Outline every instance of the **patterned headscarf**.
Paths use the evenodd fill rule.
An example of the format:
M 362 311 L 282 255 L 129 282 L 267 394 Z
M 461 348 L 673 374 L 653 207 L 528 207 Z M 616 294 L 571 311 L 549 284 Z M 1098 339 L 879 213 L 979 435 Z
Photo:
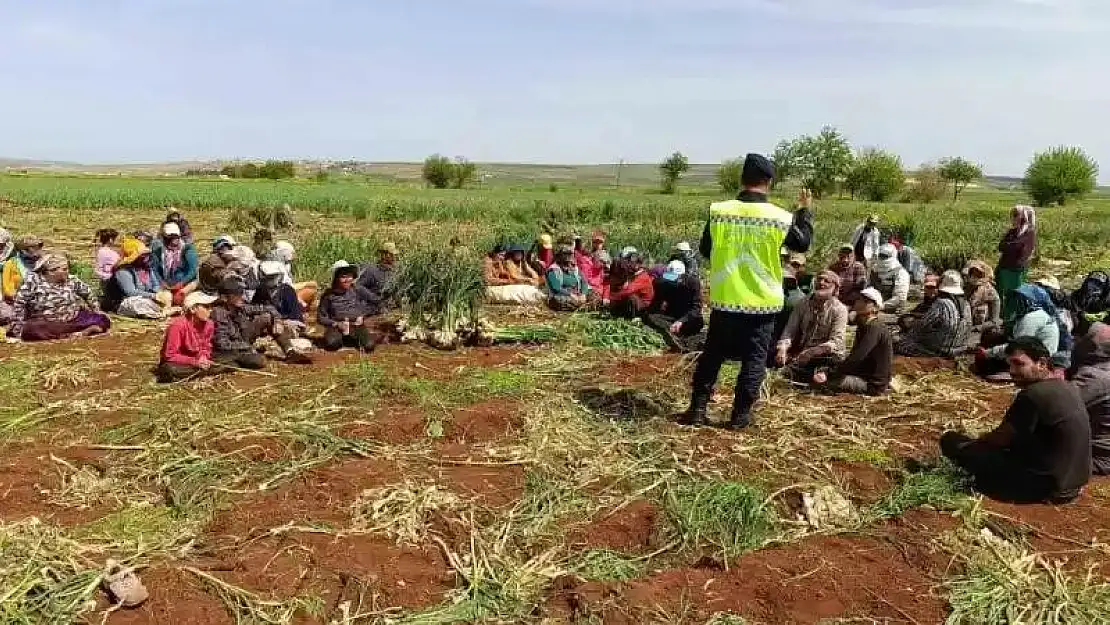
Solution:
M 1020 218 L 1022 225 L 1019 227 L 1018 234 L 1023 234 L 1027 231 L 1032 230 L 1036 230 L 1036 215 L 1035 210 L 1032 206 L 1024 205 L 1016 205 L 1013 209 L 1013 214 Z
M 38 273 L 47 273 L 68 267 L 69 263 L 68 259 L 63 254 L 49 253 L 45 253 L 39 260 L 33 269 Z

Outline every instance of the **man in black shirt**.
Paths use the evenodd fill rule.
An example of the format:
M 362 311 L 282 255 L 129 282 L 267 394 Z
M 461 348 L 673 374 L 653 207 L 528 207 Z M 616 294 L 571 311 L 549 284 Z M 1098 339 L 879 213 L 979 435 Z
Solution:
M 646 325 L 659 333 L 672 350 L 682 352 L 697 351 L 700 347 L 698 339 L 705 325 L 702 310 L 701 284 L 697 277 L 687 272 L 684 262 L 678 260 L 669 262 L 666 272 L 654 282 L 654 296 L 651 304 L 645 312 L 644 319 Z
M 879 314 L 883 307 L 883 298 L 876 288 L 866 288 L 853 306 L 856 317 L 855 324 L 857 328 L 852 350 L 845 360 L 832 369 L 817 370 L 813 380 L 817 388 L 826 392 L 883 395 L 889 388 L 892 375 L 893 344 L 889 329 L 879 319 Z
M 1000 426 L 976 440 L 958 432 L 946 432 L 940 439 L 941 452 L 956 464 L 971 473 L 980 492 L 997 499 L 1028 503 L 1038 502 L 1065 503 L 1075 499 L 1089 479 L 1091 471 L 1091 429 L 1085 405 L 1076 387 L 1054 375 L 1051 353 L 1034 337 L 1020 337 L 1007 344 L 1006 354 L 1012 379 L 1020 389 Z

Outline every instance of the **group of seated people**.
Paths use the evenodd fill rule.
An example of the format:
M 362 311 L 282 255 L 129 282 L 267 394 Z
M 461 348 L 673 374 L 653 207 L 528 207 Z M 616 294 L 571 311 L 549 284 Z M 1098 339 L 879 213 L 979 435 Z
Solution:
M 680 351 L 697 351 L 704 336 L 704 320 L 702 316 L 702 288 L 698 262 L 689 243 L 680 241 L 673 248 L 666 263 L 648 267 L 643 255 L 636 248 L 626 247 L 614 258 L 606 248 L 606 236 L 598 231 L 592 236 L 589 250 L 584 247 L 581 237 L 565 238 L 556 245 L 550 234 L 541 235 L 530 251 L 521 245 L 497 246 L 486 255 L 482 268 L 490 303 L 545 305 L 556 311 L 603 310 L 618 318 L 631 319 L 639 318 L 659 333 L 671 348 Z
M 270 242 L 265 236 L 254 237 L 258 252 L 227 235 L 215 238 L 208 253 L 200 259 L 187 221 L 174 210 L 159 228 L 157 238 L 143 231 L 122 236 L 114 228 L 97 231 L 93 273 L 100 280 L 99 293 L 71 272 L 67 255 L 44 251 L 43 241 L 31 235 L 14 241 L 9 231 L 0 228 L 0 253 L 3 261 L 0 318 L 8 342 L 53 340 L 106 333 L 111 327 L 110 313 L 125 317 L 156 320 L 173 317 L 166 331 L 156 377 L 166 383 L 234 369 L 259 369 L 265 366 L 265 352 L 292 364 L 311 363 L 306 314 L 316 304 L 317 321 L 325 333 L 315 344 L 332 351 L 348 346 L 367 351 L 374 349 L 373 321 L 393 306 L 389 290 L 399 249 L 390 242 L 380 248 L 378 261 L 357 266 L 341 260 L 332 267 L 333 283 L 321 295 L 315 282 L 294 282 L 292 268 L 296 249 L 287 241 Z M 267 338 L 273 346 L 272 352 L 258 349 Z

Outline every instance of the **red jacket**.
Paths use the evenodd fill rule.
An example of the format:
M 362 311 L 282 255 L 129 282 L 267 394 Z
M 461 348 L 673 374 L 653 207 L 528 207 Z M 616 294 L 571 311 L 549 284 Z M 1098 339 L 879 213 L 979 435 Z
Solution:
M 165 336 L 161 356 L 163 362 L 187 366 L 197 366 L 201 359 L 211 361 L 213 349 L 214 324 L 211 320 L 205 321 L 203 326 L 198 329 L 195 323 L 184 315 L 173 320 L 168 327 Z
M 650 305 L 654 297 L 654 287 L 653 280 L 649 272 L 645 270 L 640 270 L 637 274 L 627 281 L 619 291 L 611 297 L 611 301 L 616 302 L 622 301 L 634 296 L 638 296 L 641 301 L 641 307 L 645 308 Z

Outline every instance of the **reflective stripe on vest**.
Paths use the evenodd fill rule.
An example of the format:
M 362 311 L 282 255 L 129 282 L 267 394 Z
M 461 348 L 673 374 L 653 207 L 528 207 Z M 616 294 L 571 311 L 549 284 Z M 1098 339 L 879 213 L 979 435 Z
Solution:
M 770 203 L 747 203 L 734 200 L 711 204 L 709 223 L 712 246 L 710 262 L 710 307 L 714 310 L 755 314 L 767 314 L 781 312 L 784 303 L 783 272 L 780 251 L 793 220 L 790 213 Z

